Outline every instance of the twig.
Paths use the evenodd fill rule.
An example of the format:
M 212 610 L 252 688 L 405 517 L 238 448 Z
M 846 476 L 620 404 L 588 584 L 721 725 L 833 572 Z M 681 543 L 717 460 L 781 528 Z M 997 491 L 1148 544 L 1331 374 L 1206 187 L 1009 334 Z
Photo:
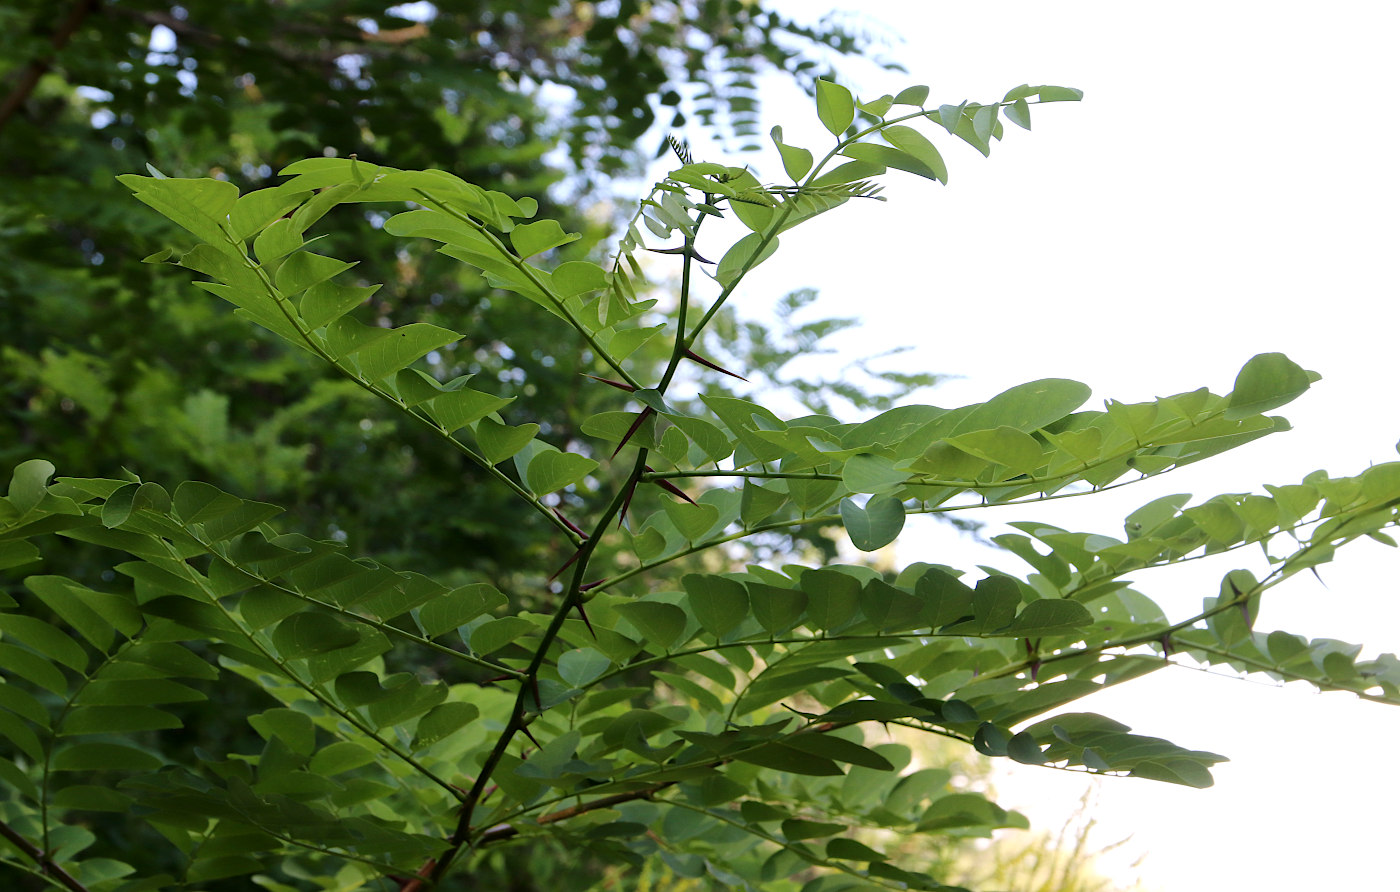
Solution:
M 35 846 L 7 824 L 0 820 L 0 835 L 10 842 L 13 846 L 31 859 L 38 865 L 41 875 L 51 878 L 71 892 L 88 892 L 88 889 L 69 874 L 40 849 Z

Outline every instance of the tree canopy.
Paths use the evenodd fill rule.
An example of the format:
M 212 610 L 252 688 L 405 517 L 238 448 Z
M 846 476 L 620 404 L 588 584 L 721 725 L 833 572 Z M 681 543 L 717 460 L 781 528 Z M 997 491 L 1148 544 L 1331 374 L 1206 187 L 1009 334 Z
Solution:
M 826 80 L 816 83 L 816 112 L 833 145 L 807 149 L 773 133 L 790 184 L 763 183 L 747 168 L 694 158 L 676 142 L 676 167 L 646 196 L 605 264 L 569 252 L 579 237 L 542 213 L 539 201 L 483 187 L 450 173 L 315 156 L 287 166 L 278 185 L 246 192 L 225 179 L 122 174 L 121 184 L 184 232 L 145 262 L 197 273 L 198 287 L 294 350 L 290 361 L 324 369 L 382 406 L 398 430 L 470 466 L 547 530 L 556 552 L 528 556 L 553 573 L 526 599 L 483 576 L 434 571 L 429 561 L 354 558 L 341 537 L 315 538 L 278 519 L 281 508 L 194 480 L 170 486 L 136 475 L 54 478 L 55 464 L 35 457 L 17 466 L 0 514 L 5 563 L 19 569 L 44 559 L 55 535 L 120 559 L 89 578 L 30 571 L 0 615 L 10 758 L 0 764 L 16 793 L 3 831 L 24 867 L 72 889 L 204 884 L 255 873 L 272 888 L 425 888 L 491 869 L 496 852 L 541 841 L 610 865 L 662 864 L 677 876 L 750 889 L 943 888 L 938 872 L 899 861 L 891 839 L 976 837 L 1025 822 L 875 732 L 902 725 L 1022 763 L 1206 787 L 1221 756 L 1138 734 L 1113 718 L 1071 709 L 1083 696 L 1163 668 L 1173 654 L 1391 703 L 1400 701 L 1400 662 L 1339 642 L 1253 628 L 1261 597 L 1358 538 L 1385 538 L 1400 506 L 1400 463 L 1189 504 L 1185 496 L 1156 499 L 1127 516 L 1122 538 L 1023 523 L 995 543 L 1033 573 L 986 566 L 978 578 L 929 562 L 881 572 L 861 562 L 745 560 L 730 544 L 793 528 L 839 523 L 856 550 L 874 553 L 896 540 L 909 514 L 961 514 L 1132 485 L 1288 428 L 1273 412 L 1306 391 L 1317 376 L 1275 352 L 1250 359 L 1226 394 L 1201 389 L 1141 403 L 1085 408 L 1090 389 L 1069 379 L 1033 380 L 973 406 L 901 405 L 865 419 L 779 415 L 757 402 L 711 391 L 683 404 L 672 395 L 683 375 L 732 376 L 699 352 L 703 332 L 790 229 L 851 202 L 877 198 L 889 168 L 947 182 L 939 141 L 958 138 L 989 154 L 1008 122 L 1028 130 L 1033 105 L 1081 98 L 1072 88 L 1021 85 L 994 103 L 932 104 L 923 86 L 864 101 Z M 511 414 L 513 394 L 467 374 L 441 375 L 468 336 L 440 324 L 386 316 L 359 269 L 313 232 L 336 213 L 476 270 L 492 293 L 582 345 L 588 389 L 625 394 L 623 410 L 573 409 L 564 430 Z M 1253 545 L 1267 549 L 1270 573 L 1231 570 L 1195 615 L 1171 620 L 1125 577 Z M 237 717 L 252 731 L 218 752 L 179 747 L 187 706 L 248 684 L 271 698 Z M 64 817 L 82 812 L 131 814 L 171 843 L 165 864 L 136 864 Z M 642 257 L 654 252 L 679 270 L 675 309 L 657 304 Z M 651 339 L 664 345 L 662 364 L 628 361 Z M 438 495 L 443 521 L 464 511 L 454 493 Z M 507 342 L 506 364 L 540 335 Z
M 0 506 L 0 869 L 67 890 L 266 889 L 587 888 L 595 883 L 793 890 L 942 887 L 957 861 L 942 852 L 1026 821 L 885 731 L 897 727 L 1028 765 L 1205 787 L 1222 756 L 1142 734 L 1075 706 L 1086 695 L 1157 671 L 1179 657 L 1396 703 L 1400 664 L 1349 643 L 1254 627 L 1267 592 L 1362 537 L 1386 541 L 1400 502 L 1400 463 L 1207 499 L 1158 498 L 1124 518 L 1121 537 L 1022 522 L 994 540 L 1003 557 L 971 575 L 936 562 L 889 568 L 838 548 L 878 555 L 916 514 L 975 521 L 981 508 L 1081 497 L 1158 476 L 1288 428 L 1273 412 L 1307 390 L 1317 376 L 1275 352 L 1248 361 L 1230 388 L 1092 408 L 1081 382 L 1034 380 L 977 404 L 951 408 L 903 400 L 925 377 L 887 376 L 893 397 L 837 379 L 786 380 L 777 370 L 849 320 L 774 329 L 735 318 L 732 300 L 796 225 L 879 197 L 891 169 L 946 184 L 942 144 L 960 140 L 985 154 L 1046 103 L 1079 100 L 1073 88 L 1021 85 L 995 101 L 937 104 L 924 86 L 863 100 L 820 72 L 805 50 L 855 51 L 865 45 L 842 29 L 804 30 L 754 2 L 381 5 L 362 3 L 79 3 L 7 7 L 0 56 L 9 75 L 0 108 L 7 262 L 0 266 L 5 401 L 0 458 L 11 480 Z M 613 177 L 636 168 L 636 138 L 655 121 L 705 120 L 746 141 L 753 136 L 759 60 L 812 87 L 824 144 L 801 146 L 771 132 L 783 169 L 764 179 L 737 159 L 698 157 L 674 139 L 670 170 L 635 208 L 607 207 Z M 1231 571 L 1191 616 L 1170 617 L 1128 581 L 1158 568 L 1263 547 L 1269 572 Z M 795 399 L 730 386 L 738 375 L 789 385 Z

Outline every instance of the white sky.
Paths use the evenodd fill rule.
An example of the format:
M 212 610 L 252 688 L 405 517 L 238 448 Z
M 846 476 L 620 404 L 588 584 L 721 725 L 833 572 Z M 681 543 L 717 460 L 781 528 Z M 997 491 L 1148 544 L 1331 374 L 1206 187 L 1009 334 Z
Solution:
M 964 375 L 927 396 L 939 406 L 979 401 L 1021 381 L 1052 376 L 1082 379 L 1102 398 L 1137 400 L 1202 387 L 1225 393 L 1249 356 L 1278 349 L 1325 377 L 1308 395 L 1282 411 L 1297 429 L 1119 494 L 984 514 L 984 520 L 1038 520 L 1114 534 L 1130 509 L 1160 494 L 1191 491 L 1200 498 L 1296 481 L 1319 466 L 1341 475 L 1397 458 L 1395 224 L 1400 118 L 1388 106 L 1400 5 L 1380 2 L 973 3 L 884 1 L 843 4 L 889 24 L 907 43 L 890 51 L 911 73 L 887 76 L 868 66 L 845 66 L 863 99 L 920 82 L 932 86 L 931 102 L 994 101 L 1023 81 L 1080 87 L 1086 101 L 1033 107 L 1033 133 L 1010 126 L 990 159 L 934 130 L 952 174 L 947 188 L 899 173 L 886 178 L 887 203 L 856 202 L 795 232 L 735 300 L 751 316 L 792 287 L 820 287 L 819 314 L 864 316 L 868 325 L 844 344 L 854 356 L 909 343 L 919 348 L 909 367 Z M 1223 892 L 1251 888 L 1394 888 L 1393 842 L 1400 781 L 1390 750 L 1400 734 L 1400 708 L 1170 669 L 1070 707 L 1109 714 L 1142 732 L 1231 756 L 1208 792 L 1128 779 L 1103 781 L 1098 818 L 1105 843 L 1133 833 L 1129 851 L 1150 853 L 1142 873 L 1149 886 L 1176 892 Z M 1367 643 L 1369 653 L 1400 650 L 1399 554 L 1370 544 L 1321 571 L 1328 588 L 1299 579 L 1267 599 L 1256 627 Z M 1076 804 L 1085 776 L 1017 767 L 997 780 L 1003 804 L 1019 806 L 1040 826 L 1054 830 Z M 1136 580 L 1175 617 L 1190 615 L 1232 565 L 1217 564 L 1196 572 Z M 793 144 L 823 149 L 831 143 L 807 100 L 778 86 L 765 112 Z M 969 567 L 988 558 L 945 530 L 907 536 L 900 561 L 937 560 Z M 816 16 L 832 4 L 792 0 L 777 5 L 793 15 Z M 782 182 L 782 168 L 771 158 L 757 161 L 761 179 Z M 1010 555 L 998 565 L 1024 573 Z

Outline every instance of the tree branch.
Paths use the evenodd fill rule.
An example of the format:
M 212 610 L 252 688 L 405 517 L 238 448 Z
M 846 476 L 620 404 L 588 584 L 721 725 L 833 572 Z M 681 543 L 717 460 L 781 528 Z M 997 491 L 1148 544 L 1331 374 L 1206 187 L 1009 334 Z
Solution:
M 74 892 L 88 892 L 87 888 L 69 874 L 41 850 L 4 822 L 0 820 L 0 836 L 7 840 L 17 849 L 32 860 L 38 865 L 41 875 L 51 878 L 63 887 Z

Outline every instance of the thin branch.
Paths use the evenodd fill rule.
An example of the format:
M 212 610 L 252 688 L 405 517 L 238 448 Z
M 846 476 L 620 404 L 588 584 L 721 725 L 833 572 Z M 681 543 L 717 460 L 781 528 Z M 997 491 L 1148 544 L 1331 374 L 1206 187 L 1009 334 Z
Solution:
M 528 724 L 525 716 L 532 701 L 537 710 L 544 711 L 539 699 L 537 680 L 548 651 L 570 613 L 584 601 L 582 589 L 585 574 L 593 551 L 620 510 L 632 487 L 645 469 L 648 451 L 641 448 L 627 480 L 620 487 L 597 521 L 592 535 L 584 540 L 580 546 L 571 582 L 542 637 L 522 678 L 516 700 L 505 726 L 485 760 L 472 786 L 463 799 L 456 827 L 447 842 L 447 846 L 427 875 L 433 884 L 440 882 L 465 847 L 472 842 L 472 821 L 476 807 L 484 796 L 487 784 L 516 734 L 524 730 Z
M 536 819 L 537 824 L 546 825 L 563 821 L 600 809 L 607 808 L 627 802 L 651 798 L 658 792 L 676 784 L 679 781 L 665 781 L 636 790 L 607 796 L 545 814 Z M 519 835 L 520 831 L 515 825 L 503 824 L 492 828 L 482 834 L 478 839 L 479 844 L 487 844 L 505 841 Z
M 0 836 L 7 840 L 18 850 L 35 862 L 42 877 L 50 878 L 71 892 L 88 892 L 88 889 L 69 874 L 46 854 L 3 821 L 0 821 Z

